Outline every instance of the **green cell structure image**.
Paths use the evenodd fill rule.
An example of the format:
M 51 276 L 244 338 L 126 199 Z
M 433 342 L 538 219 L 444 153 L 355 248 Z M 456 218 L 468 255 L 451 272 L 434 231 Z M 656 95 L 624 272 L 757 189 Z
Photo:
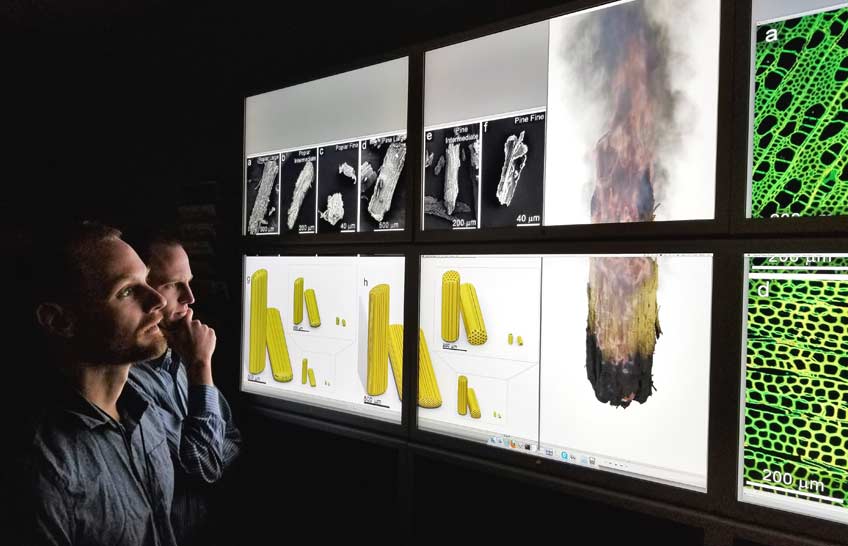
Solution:
M 750 280 L 748 295 L 746 389 L 744 447 L 744 481 L 768 485 L 773 493 L 848 508 L 848 353 L 848 281 L 829 280 L 827 275 L 818 275 L 822 280 L 805 278 L 779 278 Z M 831 497 L 839 500 L 831 501 L 820 497 Z
M 848 7 L 758 26 L 756 40 L 754 116 L 752 152 L 751 218 L 848 215 L 848 129 L 848 46 Z

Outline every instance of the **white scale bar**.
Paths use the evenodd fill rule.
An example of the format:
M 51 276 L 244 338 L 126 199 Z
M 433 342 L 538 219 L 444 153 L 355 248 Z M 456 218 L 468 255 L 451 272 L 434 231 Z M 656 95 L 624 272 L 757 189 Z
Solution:
M 812 498 L 824 500 L 838 504 L 842 504 L 842 499 L 811 493 L 802 492 L 774 486 L 747 481 L 746 486 L 754 488 L 761 488 L 776 491 L 789 493 Z
M 752 270 L 804 270 L 827 271 L 844 271 L 848 272 L 848 267 L 818 266 L 752 266 Z
M 763 273 L 749 273 L 749 279 L 762 279 L 766 280 L 775 279 L 802 280 L 826 280 L 831 281 L 835 280 L 840 281 L 844 281 L 848 280 L 848 274 L 842 275 L 836 274 L 832 275 L 810 274 L 805 274 L 801 273 L 797 274 Z

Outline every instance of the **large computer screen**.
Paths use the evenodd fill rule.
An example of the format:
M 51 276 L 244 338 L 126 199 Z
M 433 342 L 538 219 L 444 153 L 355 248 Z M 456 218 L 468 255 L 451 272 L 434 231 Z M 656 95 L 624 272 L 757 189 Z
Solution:
M 642 478 L 701 491 L 706 491 L 709 392 L 712 255 L 681 254 L 621 255 L 507 255 L 423 256 L 421 260 L 420 322 L 422 331 L 421 374 L 431 376 L 442 400 L 436 408 L 419 404 L 418 421 L 421 428 L 578 465 Z
M 848 254 L 790 254 L 786 255 L 746 255 L 744 344 L 740 455 L 739 498 L 743 501 L 848 523 L 848 333 Z
M 750 166 L 747 204 L 749 218 L 780 218 L 810 216 L 831 216 L 848 214 L 848 156 L 845 152 L 848 134 L 844 129 L 848 119 L 845 84 L 848 73 L 848 2 L 831 0 L 753 0 L 752 42 Z
M 392 256 L 248 256 L 244 258 L 244 286 L 242 338 L 242 391 L 299 402 L 394 422 L 401 421 L 402 361 L 396 357 L 390 362 L 389 357 L 396 348 L 403 345 L 404 258 Z
M 408 58 L 396 60 L 247 98 L 245 102 L 245 140 L 244 233 L 251 236 L 290 234 L 343 233 L 404 230 L 406 226 L 407 179 L 404 169 L 406 154 L 406 121 L 408 94 Z
M 629 0 L 605 5 L 427 52 L 425 79 L 425 129 L 422 223 L 425 230 L 705 219 L 714 219 L 720 1 Z

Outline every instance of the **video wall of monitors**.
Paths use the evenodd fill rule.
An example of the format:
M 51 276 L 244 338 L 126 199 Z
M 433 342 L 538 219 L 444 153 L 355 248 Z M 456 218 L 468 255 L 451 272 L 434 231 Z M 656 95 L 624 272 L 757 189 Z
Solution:
M 752 218 L 771 218 L 848 215 L 848 132 L 843 129 L 848 122 L 848 96 L 845 83 L 848 78 L 848 2 L 829 0 L 753 0 L 751 67 L 751 143 L 749 182 L 747 196 L 747 215 Z
M 662 0 L 635 0 L 610 4 L 426 52 L 422 210 L 423 230 L 488 228 L 709 219 L 715 218 L 715 174 L 718 100 L 720 3 L 713 0 L 674 2 Z
M 404 258 L 395 256 L 282 256 L 246 256 L 244 262 L 242 379 L 241 386 L 243 391 L 361 415 L 395 423 L 401 423 L 402 360 L 390 350 L 402 346 L 403 328 Z M 391 373 L 389 367 L 389 354 L 393 356 Z
M 848 254 L 788 255 L 746 255 L 744 348 L 739 483 L 740 500 L 841 522 L 848 523 Z
M 706 490 L 709 392 L 712 255 L 530 255 L 422 256 L 420 288 L 421 376 L 428 378 L 418 389 L 425 401 L 440 396 L 439 406 L 419 402 L 418 423 L 421 428 L 568 463 L 643 478 L 701 491 Z
M 408 88 L 408 57 L 380 64 L 245 99 L 245 161 L 243 233 L 250 236 L 308 235 L 322 233 L 348 233 L 404 230 L 407 224 L 406 205 L 408 178 L 405 173 Z
M 827 252 L 799 255 L 801 233 L 828 234 L 819 224 L 842 229 L 832 220 L 784 222 L 785 231 L 745 230 L 759 218 L 846 217 L 848 208 L 848 0 L 752 0 L 749 26 L 747 7 L 716 0 L 627 0 L 613 2 L 445 46 L 420 46 L 408 57 L 246 98 L 243 203 L 244 256 L 241 390 L 302 405 L 331 420 L 334 412 L 362 417 L 363 427 L 409 424 L 408 438 L 425 443 L 451 439 L 451 445 L 515 462 L 522 453 L 569 477 L 574 467 L 589 469 L 593 484 L 630 476 L 660 501 L 667 486 L 694 508 L 711 507 L 707 467 L 718 469 L 723 514 L 762 524 L 773 510 L 848 524 L 848 256 L 830 241 Z M 324 239 L 313 235 L 405 231 L 404 239 L 379 240 L 365 254 L 356 246 L 322 255 Z M 418 398 L 402 420 L 403 340 L 412 351 L 418 339 Z M 654 223 L 645 239 L 619 246 L 601 224 Z M 749 141 L 725 176 L 716 177 L 720 142 L 746 137 Z M 742 94 L 719 93 L 720 46 L 745 56 L 748 37 L 729 34 L 750 31 L 750 73 L 745 59 L 721 59 L 721 82 L 742 82 Z M 277 255 L 283 236 L 315 242 L 315 256 Z M 728 375 L 740 397 L 738 417 L 721 411 L 725 393 L 710 392 L 711 385 L 726 385 Z M 418 285 L 405 289 L 406 255 L 418 259 Z M 419 321 L 404 336 L 404 303 Z M 527 248 L 498 246 L 504 241 L 527 238 Z M 407 134 L 421 138 L 420 149 L 407 150 Z M 742 283 L 741 300 L 724 283 Z M 408 107 L 423 112 L 407 124 Z M 467 238 L 451 231 L 478 230 Z

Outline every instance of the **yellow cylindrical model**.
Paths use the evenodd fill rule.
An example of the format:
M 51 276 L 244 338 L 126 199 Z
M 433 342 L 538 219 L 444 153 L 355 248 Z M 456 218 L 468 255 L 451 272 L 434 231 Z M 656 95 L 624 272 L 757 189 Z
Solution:
M 388 353 L 399 398 L 402 402 L 402 386 L 403 364 L 403 324 L 394 324 L 388 326 Z
M 294 285 L 293 310 L 293 324 L 300 324 L 303 319 L 303 289 L 304 281 L 302 277 L 300 277 L 295 280 Z
M 466 415 L 467 413 L 468 400 L 467 396 L 468 394 L 467 377 L 461 374 L 458 379 L 457 404 L 457 410 L 460 415 Z
M 308 359 L 303 357 L 302 362 L 302 384 L 306 384 L 307 383 L 308 373 Z
M 265 368 L 266 340 L 267 276 L 267 270 L 259 269 L 251 275 L 250 331 L 249 360 L 249 372 L 255 375 L 261 373 Z
M 424 408 L 436 408 L 441 406 L 442 401 L 426 340 L 424 336 L 423 330 L 419 329 L 419 371 L 418 378 L 419 382 L 418 405 Z
M 308 377 L 309 383 L 311 387 L 316 387 L 316 380 L 315 378 L 313 369 L 309 368 L 311 369 L 308 369 Z
M 477 419 L 481 418 L 481 411 L 473 388 L 468 388 L 467 391 L 468 403 L 468 407 L 472 418 Z
M 460 307 L 459 303 L 460 281 L 460 276 L 458 272 L 452 270 L 444 273 L 442 279 L 442 312 L 441 325 L 442 339 L 447 342 L 454 342 L 458 340 L 459 334 L 459 321 Z
M 367 394 L 373 396 L 381 395 L 386 391 L 388 383 L 388 354 L 389 342 L 388 338 L 389 316 L 389 284 L 380 284 L 373 287 L 369 292 L 368 332 L 367 345 Z
M 307 289 L 304 293 L 304 297 L 306 305 L 307 313 L 310 326 L 314 328 L 320 326 L 321 322 L 315 293 L 313 289 Z
M 267 345 L 271 363 L 272 373 L 275 380 L 281 382 L 288 382 L 292 380 L 293 374 L 280 314 L 279 310 L 275 308 L 267 308 Z
M 463 322 L 468 340 L 471 345 L 483 345 L 487 340 L 487 334 L 475 287 L 469 283 L 460 284 L 460 300 Z

